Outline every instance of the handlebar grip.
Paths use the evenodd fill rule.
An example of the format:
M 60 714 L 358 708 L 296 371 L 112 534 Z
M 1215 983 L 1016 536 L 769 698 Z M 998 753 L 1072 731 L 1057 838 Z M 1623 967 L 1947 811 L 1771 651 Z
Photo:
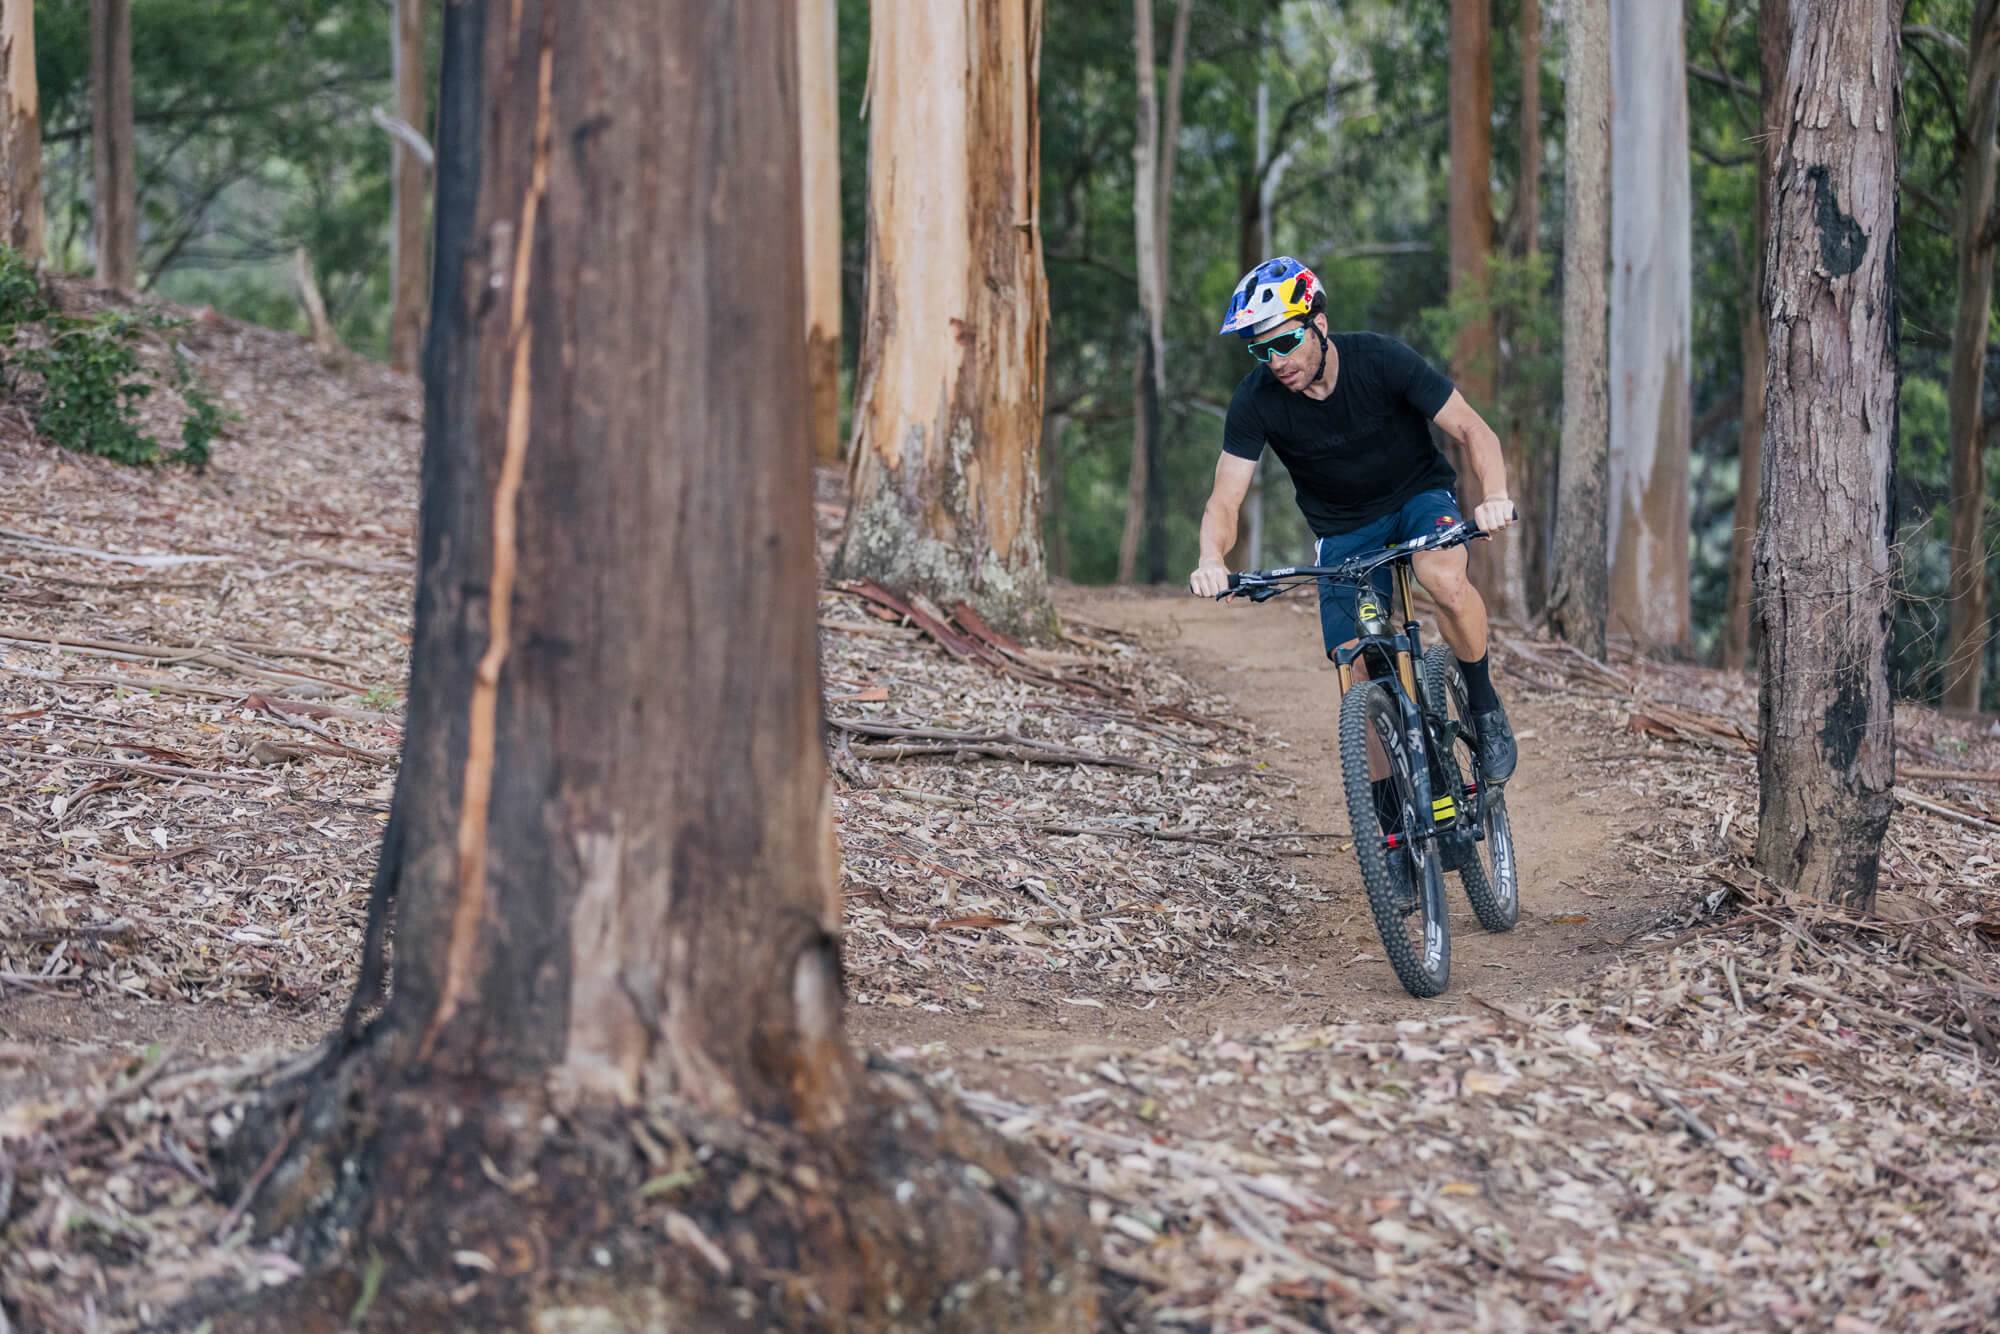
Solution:
M 1241 586 L 1241 575 L 1237 573 L 1232 573 L 1227 576 L 1227 587 L 1230 592 L 1236 592 Z

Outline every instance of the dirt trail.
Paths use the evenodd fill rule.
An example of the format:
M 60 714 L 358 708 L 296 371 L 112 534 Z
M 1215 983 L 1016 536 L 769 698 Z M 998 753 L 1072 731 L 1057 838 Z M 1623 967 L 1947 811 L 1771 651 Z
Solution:
M 1578 716 L 1572 702 L 1496 671 L 1496 681 L 1522 744 L 1522 760 L 1508 788 L 1523 881 L 1520 922 L 1512 932 L 1493 936 L 1477 926 L 1454 875 L 1447 878 L 1452 904 L 1452 982 L 1443 997 L 1426 1001 L 1407 995 L 1384 959 L 1351 850 L 1343 838 L 1323 840 L 1327 851 L 1292 861 L 1304 910 L 1271 935 L 1240 940 L 1219 984 L 1148 1012 L 1126 1005 L 1087 1010 L 1033 1005 L 1003 974 L 989 977 L 988 1006 L 977 1015 L 867 1006 L 849 1009 L 850 1030 L 857 1041 L 936 1069 L 950 1064 L 967 1086 L 1036 1093 L 1028 1067 L 1047 1058 L 1073 1058 L 1093 1050 L 1138 1051 L 1180 1036 L 1266 1032 L 1285 1025 L 1399 1020 L 1465 1013 L 1476 998 L 1499 1003 L 1556 995 L 1610 961 L 1616 944 L 1658 920 L 1683 894 L 1676 881 L 1634 874 L 1628 836 L 1658 816 L 1656 805 L 1607 777 L 1603 718 Z M 1262 605 L 1209 603 L 1175 592 L 1068 586 L 1056 598 L 1067 624 L 1110 630 L 1134 639 L 1178 673 L 1231 699 L 1230 714 L 1255 729 L 1250 754 L 1291 783 L 1291 797 L 1271 799 L 1273 822 L 1316 831 L 1346 831 L 1348 823 L 1338 778 L 1337 699 L 1332 668 L 1321 658 L 1316 608 L 1300 595 Z
M 1602 736 L 1566 725 L 1562 699 L 1526 690 L 1497 672 L 1495 677 L 1522 745 L 1520 767 L 1508 786 L 1521 870 L 1521 923 L 1511 932 L 1496 936 L 1479 929 L 1452 875 L 1452 981 L 1446 996 L 1427 1002 L 1408 997 L 1384 960 L 1352 853 L 1329 850 L 1300 864 L 1332 892 L 1330 909 L 1281 948 L 1279 962 L 1296 981 L 1290 995 L 1271 995 L 1242 983 L 1210 997 L 1192 1012 L 1202 1027 L 1265 1028 L 1288 1023 L 1437 1016 L 1440 1005 L 1457 1009 L 1472 995 L 1495 1001 L 1553 992 L 1596 967 L 1608 945 L 1663 909 L 1658 885 L 1639 882 L 1626 873 L 1615 843 L 1646 818 L 1628 791 L 1600 787 L 1578 757 L 1603 746 Z M 1219 604 L 1171 593 L 1072 587 L 1061 598 L 1066 617 L 1134 634 L 1193 678 L 1230 696 L 1240 716 L 1260 733 L 1259 759 L 1296 780 L 1296 816 L 1308 829 L 1345 829 L 1348 824 L 1338 771 L 1338 711 L 1333 668 L 1322 659 L 1316 607 L 1301 594 L 1263 605 Z

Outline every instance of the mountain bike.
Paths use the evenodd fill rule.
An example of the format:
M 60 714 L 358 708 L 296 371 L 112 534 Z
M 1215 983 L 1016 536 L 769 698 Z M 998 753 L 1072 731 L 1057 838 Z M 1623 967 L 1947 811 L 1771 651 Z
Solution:
M 1218 600 L 1243 595 L 1256 602 L 1327 579 L 1355 594 L 1359 637 L 1334 653 L 1341 694 L 1340 741 L 1343 783 L 1354 845 L 1370 907 L 1390 964 L 1407 992 L 1423 999 L 1445 991 L 1450 973 L 1450 938 L 1444 875 L 1455 870 L 1480 926 L 1498 933 L 1516 925 L 1519 909 L 1516 861 L 1503 784 L 1486 782 L 1465 682 L 1449 645 L 1423 647 L 1413 602 L 1411 557 L 1420 552 L 1447 549 L 1486 535 L 1461 521 L 1447 529 L 1328 566 L 1298 566 L 1235 574 Z M 1393 594 L 1403 611 L 1400 630 L 1392 622 L 1373 576 L 1385 566 L 1392 569 Z M 1390 783 L 1378 800 L 1377 780 Z

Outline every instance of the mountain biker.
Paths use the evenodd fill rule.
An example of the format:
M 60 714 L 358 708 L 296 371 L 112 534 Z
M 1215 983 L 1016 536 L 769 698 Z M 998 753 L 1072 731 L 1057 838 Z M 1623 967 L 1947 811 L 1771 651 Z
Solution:
M 1290 256 L 1276 256 L 1245 274 L 1230 297 L 1220 334 L 1239 333 L 1258 365 L 1239 382 L 1228 410 L 1221 453 L 1200 526 L 1200 560 L 1188 583 L 1194 594 L 1211 598 L 1228 590 L 1225 554 L 1236 540 L 1238 513 L 1267 443 L 1293 479 L 1298 504 L 1317 539 L 1314 563 L 1325 566 L 1450 526 L 1463 518 L 1452 491 L 1458 476 L 1431 439 L 1430 421 L 1463 444 L 1484 496 L 1472 515 L 1477 528 L 1493 533 L 1519 518 L 1507 491 L 1499 438 L 1448 380 L 1399 340 L 1368 332 L 1329 334 L 1321 285 L 1314 273 Z M 1435 601 L 1441 630 L 1463 672 L 1485 772 L 1496 783 L 1516 768 L 1517 746 L 1489 673 L 1486 604 L 1467 578 L 1467 549 L 1461 546 L 1414 555 L 1413 573 Z M 1352 593 L 1321 580 L 1320 612 L 1327 655 L 1358 637 Z M 1385 599 L 1391 592 L 1386 567 L 1376 575 Z

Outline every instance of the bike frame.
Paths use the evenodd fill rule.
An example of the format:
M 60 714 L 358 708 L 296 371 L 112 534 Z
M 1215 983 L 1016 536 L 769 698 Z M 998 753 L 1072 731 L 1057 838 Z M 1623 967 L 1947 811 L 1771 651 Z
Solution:
M 1333 653 L 1342 698 L 1357 684 L 1353 665 L 1358 658 L 1388 671 L 1371 671 L 1367 683 L 1379 683 L 1397 704 L 1402 723 L 1401 747 L 1413 756 L 1425 756 L 1425 763 L 1409 765 L 1417 791 L 1418 820 L 1411 839 L 1433 843 L 1442 827 L 1469 828 L 1474 839 L 1484 837 L 1484 781 L 1467 782 L 1468 791 L 1443 795 L 1432 791 L 1431 753 L 1448 748 L 1463 729 L 1444 716 L 1445 702 L 1424 700 L 1414 665 L 1423 652 L 1420 627 L 1415 613 L 1411 557 L 1419 551 L 1457 545 L 1481 535 L 1477 529 L 1462 525 L 1436 537 L 1416 539 L 1333 567 L 1299 566 L 1232 576 L 1233 592 L 1247 592 L 1255 601 L 1324 578 L 1355 587 L 1360 635 L 1354 643 L 1337 648 Z M 1371 600 L 1380 595 L 1373 582 L 1374 572 L 1385 564 L 1392 566 L 1392 596 L 1402 615 L 1400 631 L 1390 632 L 1388 620 Z

